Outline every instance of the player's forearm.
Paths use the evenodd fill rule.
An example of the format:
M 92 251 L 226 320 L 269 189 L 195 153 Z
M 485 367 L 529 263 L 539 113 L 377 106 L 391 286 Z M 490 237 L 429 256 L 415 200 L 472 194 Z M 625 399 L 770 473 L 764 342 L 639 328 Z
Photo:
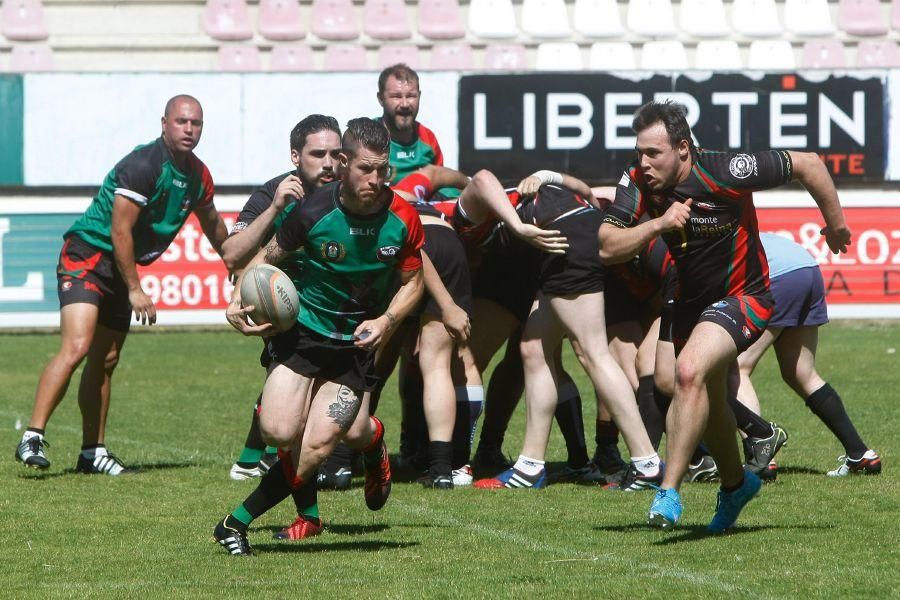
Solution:
M 662 232 L 659 219 L 654 219 L 630 228 L 622 228 L 606 223 L 602 224 L 599 230 L 600 260 L 606 264 L 614 264 L 628 261 L 635 256 L 653 239 Z
M 445 167 L 436 165 L 428 165 L 420 170 L 428 177 L 431 182 L 432 186 L 435 190 L 448 187 L 463 189 L 469 184 L 469 177 L 459 171 Z
M 590 187 L 583 181 L 578 178 L 568 174 L 562 173 L 562 185 L 567 188 L 573 191 L 586 200 L 591 201 L 593 198 L 593 193 Z
M 424 279 L 423 270 L 419 269 L 403 283 L 395 294 L 383 316 L 387 318 L 392 328 L 408 316 L 419 302 L 421 300 L 424 290 Z
M 832 229 L 844 228 L 846 224 L 834 183 L 825 165 L 815 153 L 790 152 L 795 179 L 800 182 L 813 198 L 820 210 L 827 226 Z
M 114 259 L 117 267 L 129 291 L 141 289 L 139 276 L 137 272 L 136 264 L 134 254 L 133 236 L 130 228 L 114 227 L 111 232 Z
M 504 224 L 514 229 L 521 223 L 519 216 L 499 182 L 492 173 L 482 170 L 473 177 L 469 187 L 474 191 L 483 210 L 495 214 Z
M 261 214 L 245 229 L 227 238 L 222 245 L 222 259 L 229 271 L 234 271 L 246 267 L 248 261 L 252 259 L 263 243 L 266 234 L 271 228 L 279 212 L 270 207 Z
M 435 268 L 426 254 L 422 251 L 424 285 L 426 290 L 438 305 L 441 310 L 445 311 L 455 305 L 453 298 L 447 290 Z

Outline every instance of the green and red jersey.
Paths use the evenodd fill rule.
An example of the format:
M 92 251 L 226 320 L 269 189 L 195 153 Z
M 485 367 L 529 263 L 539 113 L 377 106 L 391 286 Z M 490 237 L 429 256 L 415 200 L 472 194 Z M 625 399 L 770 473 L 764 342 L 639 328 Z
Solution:
M 319 188 L 288 214 L 276 233 L 276 241 L 282 249 L 290 252 L 303 248 L 306 256 L 298 287 L 301 309 L 297 319 L 300 324 L 328 338 L 350 342 L 359 323 L 378 316 L 386 309 L 396 289 L 397 271 L 416 271 L 422 267 L 421 250 L 424 240 L 423 228 L 415 209 L 398 195 L 387 189 L 382 192 L 391 196 L 379 212 L 369 215 L 359 215 L 349 212 L 340 201 L 341 183 L 335 182 Z
M 133 230 L 135 261 L 142 265 L 150 264 L 166 250 L 195 207 L 207 206 L 212 203 L 214 194 L 213 180 L 207 167 L 192 152 L 188 157 L 186 171 L 181 171 L 176 167 L 171 154 L 162 139 L 158 137 L 155 141 L 137 147 L 120 161 L 106 176 L 99 191 L 86 211 L 64 234 L 64 238 L 76 235 L 95 248 L 111 253 L 113 249 L 111 237 L 112 213 L 115 196 L 121 195 L 140 206 L 141 211 Z
M 410 174 L 423 167 L 431 164 L 443 166 L 443 156 L 440 146 L 434 133 L 419 122 L 415 122 L 415 133 L 413 141 L 407 145 L 401 144 L 392 138 L 390 143 L 389 162 L 393 170 L 392 182 L 399 182 Z
M 699 150 L 694 154 L 692 168 L 686 180 L 669 190 L 654 192 L 647 185 L 638 161 L 629 166 L 618 183 L 615 201 L 606 214 L 604 221 L 618 227 L 633 227 L 645 212 L 652 218 L 661 217 L 673 203 L 692 199 L 689 221 L 681 231 L 671 231 L 662 235 L 676 264 L 680 281 L 679 302 L 706 305 L 726 297 L 763 294 L 769 289 L 767 261 L 759 236 L 756 214 L 752 201 L 752 191 L 781 186 L 791 181 L 792 163 L 787 151 L 767 151 L 750 154 Z

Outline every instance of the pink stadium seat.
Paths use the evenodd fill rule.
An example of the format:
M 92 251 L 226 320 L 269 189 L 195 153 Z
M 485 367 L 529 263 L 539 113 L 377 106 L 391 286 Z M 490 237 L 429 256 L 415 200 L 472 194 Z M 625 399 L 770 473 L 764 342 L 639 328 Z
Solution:
M 313 0 L 311 14 L 311 30 L 318 37 L 325 40 L 340 41 L 356 39 L 359 35 L 359 28 L 355 12 L 353 7 L 352 0 Z
M 467 45 L 451 45 L 434 45 L 431 52 L 431 61 L 430 68 L 433 70 L 471 70 L 474 66 L 474 59 L 472 49 Z
M 267 39 L 275 41 L 295 41 L 305 37 L 305 29 L 301 17 L 300 6 L 298 0 L 260 0 L 258 23 L 259 32 Z
M 524 46 L 516 44 L 514 45 L 494 44 L 486 47 L 484 57 L 484 70 L 524 70 L 528 68 L 526 51 Z
M 367 54 L 365 48 L 359 45 L 330 45 L 325 50 L 323 70 L 328 71 L 365 71 L 369 70 Z
M 365 3 L 363 20 L 365 33 L 372 38 L 380 40 L 396 40 L 407 39 L 411 36 L 411 32 L 404 0 L 366 0 Z
M 41 0 L 4 0 L 0 12 L 0 33 L 11 41 L 33 41 L 44 40 L 48 38 L 48 31 L 45 21 L 43 6 Z
M 245 72 L 260 71 L 262 67 L 259 49 L 255 46 L 224 46 L 219 48 L 218 55 L 218 67 L 220 71 L 227 72 Z
M 840 0 L 838 7 L 838 20 L 839 28 L 849 34 L 861 36 L 876 35 L 884 35 L 888 33 L 888 23 L 881 6 L 879 0 Z
M 458 0 L 420 0 L 418 4 L 418 32 L 427 38 L 441 40 L 462 38 L 466 35 L 462 21 L 460 8 Z
M 843 44 L 837 40 L 812 40 L 805 43 L 803 49 L 801 57 L 801 68 L 824 69 L 845 68 L 847 64 L 845 50 Z
M 271 71 L 287 72 L 302 72 L 315 70 L 313 51 L 309 46 L 303 45 L 295 45 L 293 46 L 275 46 L 272 50 L 270 68 Z
M 203 26 L 206 33 L 213 39 L 229 41 L 246 40 L 253 38 L 253 33 L 245 0 L 208 0 L 204 10 L 203 19 Z
M 41 44 L 42 45 L 16 45 L 12 47 L 10 65 L 10 71 L 20 73 L 42 71 L 51 71 L 55 69 L 52 50 L 50 46 Z
M 893 0 L 891 6 L 891 25 L 894 30 L 900 30 L 900 0 Z
M 900 50 L 898 50 L 897 43 L 890 40 L 865 40 L 860 42 L 857 49 L 856 62 L 856 66 L 862 68 L 885 68 L 900 67 Z
M 379 48 L 377 59 L 377 65 L 379 70 L 395 64 L 402 63 L 406 64 L 414 69 L 419 69 L 421 65 L 419 50 L 416 46 L 400 45 L 384 45 Z

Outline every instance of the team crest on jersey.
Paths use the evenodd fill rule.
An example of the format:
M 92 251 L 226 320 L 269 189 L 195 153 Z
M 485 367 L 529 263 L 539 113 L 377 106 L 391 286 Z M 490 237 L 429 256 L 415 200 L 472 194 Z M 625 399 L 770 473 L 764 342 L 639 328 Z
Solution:
M 755 157 L 747 154 L 737 154 L 729 161 L 729 170 L 732 175 L 739 179 L 744 179 L 757 172 L 757 165 Z
M 384 262 L 388 261 L 396 257 L 400 250 L 400 246 L 387 246 L 378 248 L 376 255 L 378 260 Z
M 331 240 L 323 243 L 321 247 L 322 256 L 325 259 L 332 262 L 338 262 L 344 259 L 346 252 L 344 245 L 336 241 Z

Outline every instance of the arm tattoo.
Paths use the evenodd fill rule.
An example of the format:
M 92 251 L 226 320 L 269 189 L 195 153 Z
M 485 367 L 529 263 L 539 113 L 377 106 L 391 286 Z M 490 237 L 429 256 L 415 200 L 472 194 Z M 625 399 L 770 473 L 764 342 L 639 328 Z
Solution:
M 264 258 L 266 263 L 276 265 L 284 258 L 287 253 L 279 246 L 275 237 L 273 237 L 266 246 Z
M 336 399 L 328 408 L 328 415 L 341 430 L 347 432 L 355 419 L 359 410 L 361 402 L 360 397 L 352 390 L 346 386 L 341 385 L 337 393 Z

